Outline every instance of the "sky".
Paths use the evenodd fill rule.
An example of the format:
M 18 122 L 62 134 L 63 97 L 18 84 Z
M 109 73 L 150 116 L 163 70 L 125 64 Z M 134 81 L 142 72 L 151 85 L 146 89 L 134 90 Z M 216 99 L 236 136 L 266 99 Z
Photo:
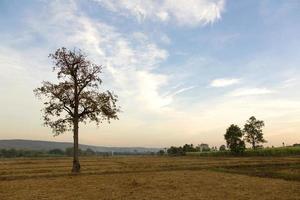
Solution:
M 236 124 L 242 128 L 246 121 L 252 116 L 265 121 L 264 135 L 267 142 L 265 146 L 300 143 L 300 22 L 300 1 L 288 0 L 246 0 L 242 1 L 222 0 L 64 0 L 27 0 L 22 2 L 15 0 L 0 0 L 0 139 L 27 139 L 57 141 L 72 141 L 72 132 L 54 137 L 50 128 L 43 126 L 41 109 L 43 104 L 34 96 L 33 89 L 41 85 L 42 80 L 55 81 L 55 75 L 52 71 L 52 62 L 47 56 L 62 46 L 72 49 L 78 48 L 84 51 L 90 60 L 105 67 L 101 76 L 103 80 L 102 90 L 110 89 L 118 95 L 121 108 L 120 119 L 109 124 L 104 122 L 98 127 L 94 124 L 81 125 L 79 138 L 82 144 L 109 146 L 128 146 L 167 147 L 174 145 L 209 143 L 212 147 L 225 144 L 224 134 L 229 125 Z

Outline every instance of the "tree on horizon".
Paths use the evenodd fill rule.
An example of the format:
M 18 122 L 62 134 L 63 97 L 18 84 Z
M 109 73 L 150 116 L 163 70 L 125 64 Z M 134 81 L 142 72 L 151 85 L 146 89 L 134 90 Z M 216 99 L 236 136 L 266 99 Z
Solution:
M 74 141 L 73 150 L 73 162 L 72 173 L 80 173 L 79 150 L 78 145 L 79 123 L 96 122 L 97 125 L 103 121 L 108 121 L 109 123 L 111 119 L 118 119 L 117 113 L 120 111 L 116 104 L 117 100 L 117 96 L 110 91 L 100 92 L 100 85 L 103 83 L 99 76 L 102 72 L 102 67 L 89 61 L 84 53 L 79 49 L 69 50 L 63 47 L 56 50 L 54 54 L 50 54 L 49 56 L 53 61 L 54 64 L 53 71 L 57 73 L 58 83 L 53 83 L 46 81 L 43 82 L 41 87 L 35 89 L 34 92 L 38 97 L 44 101 L 43 117 L 44 121 L 44 125 L 51 128 L 55 136 L 59 135 L 68 131 L 73 131 L 73 137 Z
M 252 148 L 255 149 L 259 143 L 263 143 L 268 142 L 263 138 L 263 134 L 262 127 L 265 125 L 263 120 L 258 120 L 253 116 L 249 118 L 249 119 L 244 126 L 245 140 L 252 145 Z
M 245 149 L 245 144 L 242 138 L 243 134 L 243 133 L 239 126 L 232 124 L 226 131 L 224 137 L 226 141 L 227 146 L 230 150 L 231 152 L 236 153 L 242 153 Z

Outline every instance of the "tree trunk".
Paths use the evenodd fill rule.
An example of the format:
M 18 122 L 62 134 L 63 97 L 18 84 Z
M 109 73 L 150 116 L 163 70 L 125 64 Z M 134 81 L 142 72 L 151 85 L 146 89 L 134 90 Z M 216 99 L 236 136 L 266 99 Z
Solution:
M 73 159 L 73 165 L 72 172 L 75 173 L 79 173 L 80 171 L 79 155 L 78 142 L 78 137 L 79 121 L 78 110 L 79 104 L 78 87 L 77 76 L 78 75 L 74 76 L 74 115 L 73 119 L 74 133 L 73 137 L 74 139 Z
M 73 155 L 73 165 L 72 172 L 75 173 L 79 173 L 80 171 L 79 154 L 78 156 L 79 152 L 78 137 L 78 119 L 74 119 L 74 133 L 73 138 L 74 138 Z
M 255 141 L 252 141 L 252 148 L 255 149 L 256 147 Z

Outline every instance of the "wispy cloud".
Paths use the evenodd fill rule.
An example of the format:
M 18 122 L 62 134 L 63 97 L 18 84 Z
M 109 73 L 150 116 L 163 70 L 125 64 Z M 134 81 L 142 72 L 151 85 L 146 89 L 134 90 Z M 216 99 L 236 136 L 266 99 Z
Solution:
M 195 88 L 195 86 L 188 86 L 190 87 L 185 87 L 178 90 L 172 93 L 172 96 L 174 96 L 184 92 Z
M 108 9 L 126 16 L 129 15 L 133 16 L 140 21 L 147 20 L 154 20 L 164 22 L 170 21 L 174 21 L 180 25 L 187 25 L 191 26 L 200 25 L 204 25 L 212 23 L 221 18 L 221 14 L 224 10 L 225 4 L 225 0 L 182 0 L 178 1 L 170 0 L 155 0 L 151 1 L 139 0 L 95 0 Z
M 79 10 L 77 4 L 73 2 L 72 6 L 67 6 L 67 2 L 49 2 L 48 10 L 44 12 L 42 17 L 36 18 L 30 20 L 30 28 L 36 33 L 45 37 L 49 41 L 54 41 L 50 44 L 56 48 L 63 44 L 69 48 L 77 47 L 82 49 L 87 52 L 92 61 L 105 65 L 106 87 L 111 87 L 115 89 L 121 99 L 123 110 L 128 110 L 134 105 L 134 111 L 138 111 L 142 113 L 150 110 L 154 112 L 163 112 L 162 108 L 170 104 L 173 99 L 171 96 L 167 98 L 161 94 L 161 87 L 166 86 L 169 80 L 169 76 L 158 72 L 153 72 L 156 67 L 168 57 L 168 52 L 149 39 L 146 34 L 139 32 L 135 32 L 132 34 L 124 34 L 113 27 L 101 21 L 89 17 Z M 62 32 L 58 30 L 66 30 L 67 28 L 68 32 Z M 68 14 L 66 19 L 64 13 Z M 49 25 L 57 24 L 53 27 Z
M 238 84 L 241 80 L 242 79 L 232 78 L 220 78 L 222 79 L 217 79 L 213 80 L 210 84 L 211 87 L 225 87 L 230 86 L 236 84 Z
M 297 78 L 291 78 L 289 79 L 288 79 L 284 81 L 283 82 L 281 88 L 286 88 L 291 87 L 297 85 L 298 81 L 299 82 Z
M 265 95 L 274 93 L 275 91 L 265 88 L 239 88 L 241 89 L 237 89 L 229 93 L 229 96 L 239 97 L 242 96 L 246 96 L 261 95 Z
M 223 16 L 225 0 L 97 0 L 98 3 L 87 1 L 67 0 L 62 1 L 31 1 L 25 5 L 4 6 L 5 12 L 0 13 L 7 21 L 0 23 L 4 27 L 0 32 L 1 42 L 0 53 L 0 91 L 4 96 L 0 98 L 1 132 L 6 132 L 3 137 L 16 137 L 49 139 L 46 133 L 51 131 L 36 125 L 41 123 L 38 101 L 33 98 L 32 89 L 38 86 L 42 80 L 56 80 L 55 74 L 51 72 L 51 62 L 46 56 L 61 46 L 81 48 L 93 62 L 104 65 L 103 82 L 103 89 L 112 89 L 119 97 L 119 104 L 123 111 L 120 115 L 120 120 L 108 125 L 103 124 L 99 130 L 90 125 L 82 126 L 82 139 L 99 145 L 153 145 L 157 146 L 176 145 L 192 141 L 196 143 L 205 141 L 211 144 L 224 142 L 222 134 L 230 123 L 243 124 L 246 119 L 252 115 L 264 120 L 268 126 L 265 131 L 267 140 L 272 142 L 271 134 L 278 134 L 278 129 L 294 141 L 299 139 L 300 94 L 296 92 L 299 85 L 299 60 L 295 52 L 299 52 L 298 39 L 290 34 L 288 40 L 285 36 L 292 32 L 299 32 L 299 28 L 293 22 L 287 32 L 286 26 L 275 34 L 271 31 L 282 23 L 278 22 L 258 38 L 255 32 L 247 32 L 247 37 L 242 37 L 246 31 L 239 26 L 228 29 L 231 20 L 237 16 L 231 12 L 222 23 L 200 29 L 200 26 L 209 25 L 217 22 Z M 188 30 L 186 26 L 198 26 L 197 30 Z M 69 133 L 58 138 L 72 139 Z M 252 17 L 253 12 L 246 12 L 245 16 Z M 207 49 L 203 52 L 199 47 L 207 45 Z M 297 20 L 294 13 L 288 19 Z M 182 43 L 182 39 L 186 36 L 190 37 Z M 222 57 L 218 54 L 226 48 Z M 239 51 L 241 46 L 245 47 L 245 51 Z M 261 27 L 252 22 L 254 28 Z M 229 6 L 227 12 L 229 13 L 233 7 Z M 175 24 L 177 31 L 171 30 Z M 246 4 L 239 2 L 239 7 Z M 291 125 L 290 120 L 296 121 Z M 234 70 L 234 74 L 227 73 Z
M 173 97 L 187 91 L 194 89 L 196 86 L 190 86 L 178 88 L 183 85 L 179 85 L 176 87 L 174 87 L 172 88 L 176 90 L 174 91 L 170 91 L 165 94 L 164 97 Z

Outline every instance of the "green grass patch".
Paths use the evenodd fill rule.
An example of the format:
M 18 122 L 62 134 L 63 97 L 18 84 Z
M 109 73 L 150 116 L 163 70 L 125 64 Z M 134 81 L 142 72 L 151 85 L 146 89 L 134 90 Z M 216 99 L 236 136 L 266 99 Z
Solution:
M 235 154 L 229 151 L 219 151 L 201 152 L 187 152 L 186 155 L 195 156 L 205 156 L 210 157 L 234 156 L 295 156 L 299 155 L 300 157 L 300 147 L 278 147 L 276 148 L 272 148 L 254 149 L 256 150 L 250 149 L 246 149 L 245 152 L 244 152 L 240 154 Z

